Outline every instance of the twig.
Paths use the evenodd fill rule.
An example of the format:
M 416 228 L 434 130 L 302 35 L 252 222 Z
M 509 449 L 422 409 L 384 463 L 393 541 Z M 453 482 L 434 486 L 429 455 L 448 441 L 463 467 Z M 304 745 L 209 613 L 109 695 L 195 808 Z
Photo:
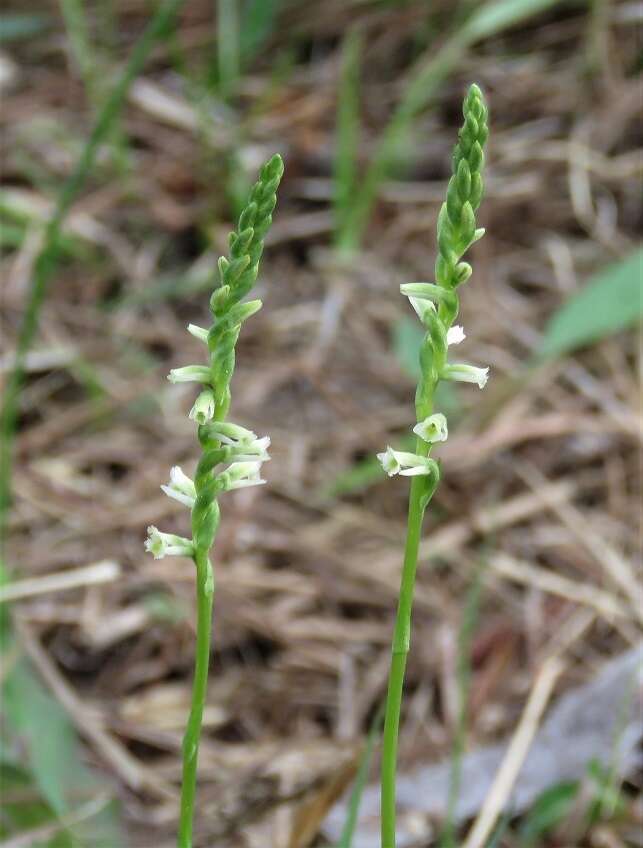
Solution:
M 512 738 L 502 763 L 479 815 L 462 848 L 482 848 L 489 836 L 496 821 L 510 797 L 511 791 L 526 757 L 556 682 L 565 667 L 563 661 L 557 657 L 551 657 L 544 662 L 536 679 L 519 724 Z
M 117 579 L 122 572 L 119 564 L 110 560 L 104 560 L 88 566 L 67 571 L 48 574 L 41 577 L 19 580 L 0 587 L 0 604 L 48 593 L 64 591 L 74 588 L 111 582 Z

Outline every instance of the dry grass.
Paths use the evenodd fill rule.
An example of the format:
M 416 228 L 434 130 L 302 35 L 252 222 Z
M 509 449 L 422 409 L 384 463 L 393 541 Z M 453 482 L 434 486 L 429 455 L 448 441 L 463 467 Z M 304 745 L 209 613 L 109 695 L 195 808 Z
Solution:
M 593 614 L 580 639 L 571 640 L 558 690 L 590 677 L 602 662 L 640 639 L 640 402 L 636 333 L 626 333 L 533 372 L 526 367 L 549 315 L 593 272 L 634 245 L 640 228 L 640 82 L 630 76 L 640 45 L 627 17 L 633 3 L 610 4 L 606 26 L 573 6 L 481 44 L 441 88 L 438 101 L 414 127 L 412 173 L 385 185 L 367 236 L 367 252 L 347 266 L 328 251 L 334 114 L 340 39 L 350 21 L 364 28 L 369 46 L 361 80 L 365 158 L 398 98 L 424 6 L 331 2 L 283 12 L 283 25 L 243 79 L 232 117 L 204 126 L 163 48 L 133 90 L 122 124 L 130 143 L 124 175 L 105 159 L 66 224 L 74 253 L 61 265 L 46 303 L 22 401 L 8 561 L 25 582 L 15 610 L 26 648 L 86 739 L 88 758 L 113 776 L 134 846 L 171 845 L 193 650 L 193 574 L 187 562 L 150 560 L 141 546 L 148 523 L 181 533 L 185 516 L 158 490 L 173 463 L 188 469 L 197 455 L 192 426 L 185 418 L 193 391 L 166 383 L 165 374 L 200 353 L 184 325 L 204 320 L 214 244 L 223 249 L 229 213 L 223 190 L 229 146 L 240 132 L 240 156 L 251 174 L 264 150 L 282 150 L 287 170 L 259 288 L 266 307 L 243 331 L 234 383 L 234 419 L 273 438 L 267 487 L 226 498 L 216 560 L 215 646 L 201 768 L 199 846 L 304 846 L 310 827 L 291 839 L 297 809 L 317 822 L 351 777 L 359 746 L 384 691 L 405 517 L 405 483 L 380 478 L 349 494 L 327 495 L 338 475 L 399 436 L 411 420 L 413 383 L 391 351 L 392 330 L 408 309 L 397 284 L 432 273 L 435 225 L 464 85 L 476 78 L 490 94 L 492 125 L 488 193 L 481 212 L 488 235 L 474 250 L 474 276 L 462 300 L 468 359 L 492 366 L 486 393 L 458 388 L 453 437 L 441 451 L 445 474 L 426 525 L 401 745 L 402 767 L 448 755 L 454 726 L 455 645 L 464 596 L 481 559 L 487 563 L 480 620 L 474 633 L 469 745 L 496 739 L 513 729 L 553 636 L 583 607 Z M 89 126 L 91 112 L 59 22 L 49 37 L 10 48 L 19 77 L 3 99 L 4 181 L 31 209 L 27 238 L 2 259 L 2 380 L 6 375 L 38 243 L 37 221 L 73 162 L 73 152 Z M 209 4 L 195 1 L 184 14 L 178 35 L 196 74 L 209 43 Z M 140 27 L 143 4 L 131 1 L 118 7 L 121 38 Z M 269 68 L 294 43 L 294 65 L 275 86 Z M 604 824 L 582 845 L 625 844 Z M 94 564 L 105 561 L 121 575 L 112 581 Z M 173 279 L 168 298 L 157 296 L 159 281 Z M 53 575 L 74 570 L 78 578 L 66 585 Z

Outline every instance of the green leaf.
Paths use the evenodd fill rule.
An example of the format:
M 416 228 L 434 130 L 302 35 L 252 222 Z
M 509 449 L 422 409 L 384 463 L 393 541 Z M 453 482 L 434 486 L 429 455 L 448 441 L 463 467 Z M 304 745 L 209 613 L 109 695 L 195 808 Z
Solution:
M 525 845 L 541 844 L 539 839 L 563 821 L 570 811 L 578 793 L 580 785 L 578 781 L 565 781 L 556 784 L 543 792 L 534 803 L 524 820 L 520 830 L 521 839 Z
M 466 23 L 464 29 L 469 39 L 480 39 L 492 36 L 556 5 L 560 5 L 560 0 L 498 0 L 498 2 L 488 3 L 477 10 Z
M 19 735 L 28 753 L 28 763 L 43 796 L 59 816 L 70 810 L 70 800 L 75 792 L 85 793 L 88 786 L 92 787 L 92 778 L 80 759 L 80 753 L 76 734 L 64 711 L 39 682 L 26 662 L 20 661 L 14 667 L 5 682 L 3 696 L 3 710 L 8 721 Z
M 0 43 L 29 37 L 40 33 L 49 27 L 50 19 L 41 15 L 21 14 L 5 14 L 0 16 Z
M 639 320 L 643 312 L 641 273 L 643 261 L 643 249 L 639 249 L 618 263 L 609 266 L 590 279 L 585 287 L 566 302 L 551 319 L 546 329 L 540 353 L 544 357 L 556 356 L 604 338 L 611 334 L 634 324 Z

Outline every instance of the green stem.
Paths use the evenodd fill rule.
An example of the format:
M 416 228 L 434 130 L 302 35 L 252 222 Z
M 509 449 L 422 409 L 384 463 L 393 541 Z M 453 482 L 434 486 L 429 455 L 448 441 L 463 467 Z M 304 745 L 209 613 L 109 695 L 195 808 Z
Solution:
M 195 666 L 191 708 L 183 742 L 183 769 L 178 848 L 192 848 L 192 831 L 197 775 L 198 750 L 201 732 L 203 713 L 207 692 L 214 587 L 212 569 L 206 552 L 197 551 L 195 561 L 197 572 L 197 625 Z
M 381 848 L 396 848 L 396 779 L 398 736 L 405 670 L 410 644 L 411 615 L 418 554 L 424 510 L 423 497 L 426 491 L 424 476 L 413 477 L 410 492 L 406 541 L 397 613 L 392 644 L 392 655 L 386 704 L 381 772 Z

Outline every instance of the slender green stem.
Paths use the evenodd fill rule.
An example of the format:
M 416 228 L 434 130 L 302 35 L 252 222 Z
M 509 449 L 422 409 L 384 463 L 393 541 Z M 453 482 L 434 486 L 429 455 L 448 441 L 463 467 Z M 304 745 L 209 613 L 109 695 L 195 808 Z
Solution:
M 381 848 L 396 848 L 396 779 L 398 736 L 405 670 L 410 644 L 411 615 L 418 554 L 425 504 L 422 503 L 426 490 L 424 477 L 418 476 L 413 478 L 410 491 L 406 542 L 397 613 L 392 644 L 392 653 L 385 713 L 381 775 Z
M 214 589 L 212 568 L 206 553 L 198 552 L 195 558 L 197 573 L 197 626 L 195 666 L 191 708 L 183 742 L 183 769 L 178 848 L 192 848 L 192 832 L 197 776 L 198 753 L 204 706 L 206 700 L 211 636 L 211 625 Z

